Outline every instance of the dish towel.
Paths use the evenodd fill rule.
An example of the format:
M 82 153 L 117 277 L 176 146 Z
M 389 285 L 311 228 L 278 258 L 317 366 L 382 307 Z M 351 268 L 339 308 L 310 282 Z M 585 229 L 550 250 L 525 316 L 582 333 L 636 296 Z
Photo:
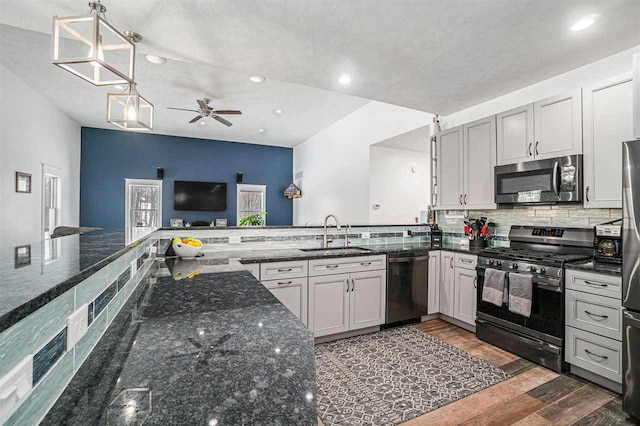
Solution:
M 531 314 L 532 302 L 532 290 L 533 284 L 531 275 L 513 273 L 509 273 L 509 309 L 510 311 L 528 318 Z
M 484 283 L 482 293 L 482 300 L 493 304 L 497 306 L 501 306 L 507 302 L 506 279 L 506 272 L 490 268 L 486 268 L 484 276 Z

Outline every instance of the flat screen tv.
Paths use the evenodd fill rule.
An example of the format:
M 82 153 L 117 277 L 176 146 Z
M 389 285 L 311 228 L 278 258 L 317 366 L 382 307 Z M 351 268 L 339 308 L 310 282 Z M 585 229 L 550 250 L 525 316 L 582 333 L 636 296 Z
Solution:
M 206 182 L 184 181 L 174 181 L 174 210 L 205 211 L 226 211 L 227 207 L 227 183 Z

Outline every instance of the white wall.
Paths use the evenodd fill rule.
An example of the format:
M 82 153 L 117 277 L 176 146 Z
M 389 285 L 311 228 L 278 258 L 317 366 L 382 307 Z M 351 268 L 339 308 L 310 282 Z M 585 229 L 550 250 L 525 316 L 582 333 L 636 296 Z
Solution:
M 430 202 L 430 153 L 402 150 L 376 146 L 371 146 L 370 153 L 369 224 L 407 224 L 414 223 L 421 210 L 427 210 Z M 377 209 L 373 208 L 374 203 L 381 206 Z
M 433 118 L 432 114 L 397 106 L 373 101 L 357 110 L 298 145 L 294 148 L 294 175 L 303 172 L 302 178 L 295 181 L 303 190 L 303 198 L 294 200 L 293 224 L 298 225 L 322 222 L 325 216 L 330 213 L 336 214 L 342 223 L 367 224 L 369 219 L 369 146 L 378 142 L 429 124 Z
M 79 220 L 80 141 L 80 126 L 48 100 L 37 92 L 4 66 L 0 65 L 0 233 L 4 247 L 37 241 L 41 238 L 42 206 L 42 163 L 58 168 L 61 181 L 61 195 L 62 225 L 78 226 Z M 25 172 L 32 174 L 32 192 L 28 194 L 15 192 L 15 171 Z
M 556 95 L 593 83 L 628 72 L 632 70 L 633 54 L 639 50 L 640 45 L 600 60 L 540 82 L 449 115 L 440 119 L 443 129 L 454 127 L 463 124 L 546 98 Z

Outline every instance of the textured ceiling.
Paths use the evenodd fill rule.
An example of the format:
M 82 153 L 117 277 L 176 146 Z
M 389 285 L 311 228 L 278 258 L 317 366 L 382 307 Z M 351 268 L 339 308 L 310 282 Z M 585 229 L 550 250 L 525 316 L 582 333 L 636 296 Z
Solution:
M 270 79 L 261 84 L 251 83 L 246 74 L 198 64 L 169 60 L 163 65 L 153 65 L 139 54 L 136 69 L 139 93 L 155 105 L 154 133 L 200 138 L 282 146 L 294 146 L 369 102 L 368 100 L 343 94 Z M 112 87 L 96 87 L 51 64 L 51 39 L 50 35 L 4 25 L 0 25 L 0 63 L 23 79 L 83 126 L 112 129 L 118 129 L 106 122 L 106 96 L 108 92 L 122 92 Z M 227 127 L 209 118 L 205 119 L 206 125 L 187 123 L 196 113 L 166 110 L 167 106 L 193 109 L 197 107 L 195 98 L 210 97 L 215 109 L 240 109 L 244 113 L 239 116 L 226 116 L 234 125 Z M 275 113 L 276 108 L 284 112 L 280 115 Z M 264 133 L 259 132 L 260 128 L 266 129 Z
M 319 1 L 289 0 L 206 1 L 196 0 L 167 1 L 157 0 L 105 0 L 110 21 L 120 29 L 134 29 L 145 37 L 139 50 L 230 69 L 247 74 L 262 74 L 272 79 L 343 92 L 361 97 L 445 115 L 553 76 L 639 44 L 640 0 L 327 0 Z M 87 2 L 79 0 L 0 0 L 0 22 L 43 32 L 50 32 L 52 16 L 85 13 Z M 594 26 L 574 34 L 569 28 L 578 19 L 594 12 L 602 16 Z M 336 81 L 341 73 L 351 73 L 354 82 L 347 86 L 339 86 Z
M 430 127 L 428 125 L 393 137 L 375 144 L 372 146 L 390 148 L 427 153 L 430 152 Z

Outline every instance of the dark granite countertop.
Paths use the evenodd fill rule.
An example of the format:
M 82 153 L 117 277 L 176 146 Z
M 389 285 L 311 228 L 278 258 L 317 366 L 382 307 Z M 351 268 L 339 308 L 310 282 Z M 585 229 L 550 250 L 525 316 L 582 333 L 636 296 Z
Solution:
M 168 227 L 162 227 L 158 229 L 167 231 L 172 230 L 187 230 L 191 229 L 196 230 L 218 230 L 233 229 L 231 230 L 243 229 L 247 230 L 254 229 L 263 229 L 267 230 L 272 229 L 303 229 L 318 228 L 323 229 L 324 225 L 274 225 L 276 226 L 254 227 L 227 226 L 223 227 L 210 226 Z M 430 227 L 426 224 L 418 224 L 414 223 L 412 224 L 351 224 L 350 227 L 366 227 L 373 228 L 396 227 Z M 335 229 L 333 225 L 331 225 L 331 229 Z
M 622 269 L 621 265 L 600 262 L 596 262 L 593 260 L 586 260 L 581 261 L 568 263 L 565 266 L 566 269 L 581 270 L 590 272 L 597 273 L 620 276 L 622 275 Z
M 0 333 L 4 330 L 71 288 L 86 278 L 136 246 L 139 241 L 126 247 L 124 231 L 99 230 L 79 235 L 73 235 L 0 250 L 0 295 Z M 17 256 L 18 247 L 28 247 L 23 250 L 30 254 L 21 257 Z
M 286 424 L 317 425 L 314 342 L 312 333 L 261 284 L 247 271 L 200 274 L 191 279 L 175 281 L 161 262 L 160 277 L 147 279 L 141 283 L 42 423 L 46 425 L 70 424 L 87 425 L 124 424 L 166 425 L 171 424 L 192 425 Z

